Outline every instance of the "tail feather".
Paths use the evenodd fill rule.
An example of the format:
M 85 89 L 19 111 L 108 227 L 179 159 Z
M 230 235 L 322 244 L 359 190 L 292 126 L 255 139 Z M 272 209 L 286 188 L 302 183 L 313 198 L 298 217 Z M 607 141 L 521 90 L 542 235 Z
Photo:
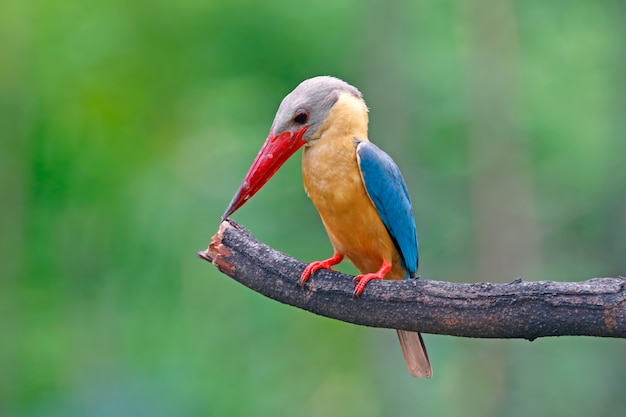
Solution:
M 432 370 L 426 349 L 420 333 L 402 330 L 397 330 L 398 336 L 406 364 L 409 371 L 414 377 L 425 378 L 432 378 Z

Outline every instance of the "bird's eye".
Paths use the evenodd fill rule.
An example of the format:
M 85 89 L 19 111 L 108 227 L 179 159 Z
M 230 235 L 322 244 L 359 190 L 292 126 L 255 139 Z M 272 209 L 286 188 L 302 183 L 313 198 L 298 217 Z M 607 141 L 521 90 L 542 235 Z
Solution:
M 299 124 L 303 124 L 307 122 L 308 118 L 308 113 L 305 111 L 298 111 L 293 120 L 295 123 Z

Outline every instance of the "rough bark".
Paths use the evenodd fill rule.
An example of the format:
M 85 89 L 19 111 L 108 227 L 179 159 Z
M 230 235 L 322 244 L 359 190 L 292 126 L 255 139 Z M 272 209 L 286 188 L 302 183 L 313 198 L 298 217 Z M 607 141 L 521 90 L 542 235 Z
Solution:
M 228 219 L 223 221 L 207 250 L 198 252 L 199 257 L 213 263 L 222 272 L 248 287 L 272 299 L 324 316 L 359 325 L 409 330 L 466 337 L 495 338 L 522 338 L 532 340 L 539 337 L 552 336 L 579 335 L 626 338 L 626 279 L 622 277 L 612 278 L 596 278 L 581 282 L 557 282 L 549 281 L 525 282 L 520 279 L 504 284 L 480 283 L 469 284 L 426 280 L 390 281 L 371 281 L 359 299 L 352 298 L 354 285 L 350 276 L 334 271 L 318 271 L 303 288 L 296 284 L 306 264 L 259 242 L 242 226 Z

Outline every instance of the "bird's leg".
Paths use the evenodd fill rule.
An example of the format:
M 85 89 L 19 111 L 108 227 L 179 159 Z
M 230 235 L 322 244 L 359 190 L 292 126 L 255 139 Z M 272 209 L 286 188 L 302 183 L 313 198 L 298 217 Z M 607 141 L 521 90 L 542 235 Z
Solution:
M 364 274 L 356 276 L 352 281 L 358 281 L 353 293 L 353 297 L 357 298 L 360 296 L 368 282 L 373 279 L 377 279 L 379 280 L 384 279 L 385 275 L 391 270 L 392 265 L 388 260 L 383 260 L 381 267 L 376 272 L 372 273 Z
M 339 253 L 335 251 L 332 257 L 328 259 L 321 261 L 316 261 L 309 264 L 304 270 L 299 280 L 299 285 L 303 286 L 305 282 L 309 279 L 310 275 L 320 269 L 326 269 L 331 270 L 331 267 L 340 263 L 343 259 L 344 255 Z

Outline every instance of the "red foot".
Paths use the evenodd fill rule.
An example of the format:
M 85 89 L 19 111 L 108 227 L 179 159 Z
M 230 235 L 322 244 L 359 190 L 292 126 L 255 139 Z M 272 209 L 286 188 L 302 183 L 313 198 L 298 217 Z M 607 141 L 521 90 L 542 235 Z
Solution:
M 373 273 L 364 274 L 356 276 L 352 281 L 358 281 L 353 293 L 353 297 L 358 298 L 362 293 L 364 289 L 368 282 L 374 279 L 381 280 L 390 270 L 392 266 L 387 260 L 384 260 L 379 270 Z
M 326 269 L 331 270 L 331 267 L 338 264 L 343 260 L 344 256 L 336 252 L 335 252 L 332 257 L 323 261 L 316 261 L 309 264 L 302 273 L 298 283 L 301 287 L 306 282 L 313 273 L 320 269 Z

